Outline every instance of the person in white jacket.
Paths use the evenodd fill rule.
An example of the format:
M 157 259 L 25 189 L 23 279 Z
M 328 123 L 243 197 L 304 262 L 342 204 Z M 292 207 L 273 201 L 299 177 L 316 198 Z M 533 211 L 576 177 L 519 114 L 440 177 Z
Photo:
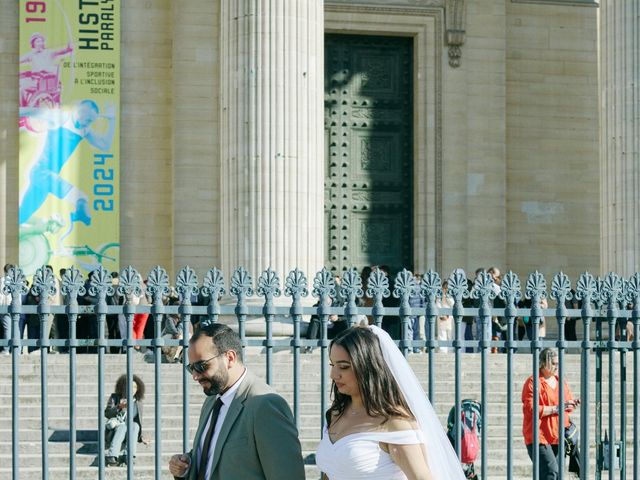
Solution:
M 9 272 L 14 266 L 10 264 L 6 264 L 4 267 L 4 273 L 2 277 L 0 277 L 0 306 L 11 305 L 12 298 L 10 293 L 5 294 L 3 291 L 7 280 L 7 276 Z M 0 325 L 2 337 L 4 339 L 11 339 L 11 316 L 8 314 L 0 314 Z M 8 354 L 10 351 L 9 346 L 4 348 L 0 349 L 0 353 Z
M 439 315 L 437 318 L 437 337 L 439 341 L 450 341 L 454 339 L 454 323 L 452 315 Z M 448 283 L 445 279 L 442 284 L 442 297 L 436 298 L 436 306 L 439 308 L 453 308 L 454 304 L 453 298 L 447 296 L 448 287 Z M 440 352 L 448 352 L 452 349 L 447 346 L 442 346 L 438 348 Z

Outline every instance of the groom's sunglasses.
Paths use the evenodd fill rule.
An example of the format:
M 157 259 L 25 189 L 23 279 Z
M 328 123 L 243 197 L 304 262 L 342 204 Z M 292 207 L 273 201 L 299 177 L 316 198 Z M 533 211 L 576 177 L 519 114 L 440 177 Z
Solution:
M 190 374 L 196 373 L 201 374 L 205 373 L 208 367 L 208 363 L 212 360 L 222 355 L 227 352 L 222 352 L 208 359 L 197 361 L 190 364 L 185 365 L 185 367 Z

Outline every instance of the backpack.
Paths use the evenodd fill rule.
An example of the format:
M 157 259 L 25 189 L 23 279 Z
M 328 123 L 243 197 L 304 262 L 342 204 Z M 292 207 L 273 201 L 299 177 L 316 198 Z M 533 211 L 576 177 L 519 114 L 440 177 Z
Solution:
M 460 455 L 462 464 L 471 464 L 477 459 L 480 446 L 479 438 L 481 433 L 482 425 L 482 411 L 480 403 L 474 400 L 468 399 L 464 399 L 461 403 L 461 450 Z M 455 406 L 449 412 L 447 424 L 447 434 L 453 446 L 455 446 L 455 427 L 456 423 Z
M 479 447 L 479 440 L 477 424 L 477 414 L 472 413 L 471 427 L 464 411 L 462 413 L 462 427 L 461 450 L 461 463 L 468 464 L 475 462 L 478 455 Z

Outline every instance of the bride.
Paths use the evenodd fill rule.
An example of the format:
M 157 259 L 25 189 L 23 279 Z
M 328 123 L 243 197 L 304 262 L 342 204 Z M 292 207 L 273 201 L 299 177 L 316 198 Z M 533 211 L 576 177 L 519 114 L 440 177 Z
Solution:
M 316 454 L 316 462 L 326 480 L 384 479 L 389 480 L 461 480 L 465 478 L 459 461 L 432 407 L 413 372 L 393 341 L 386 332 L 375 326 L 350 328 L 334 339 L 330 346 L 330 353 L 333 403 L 326 413 L 326 426 Z

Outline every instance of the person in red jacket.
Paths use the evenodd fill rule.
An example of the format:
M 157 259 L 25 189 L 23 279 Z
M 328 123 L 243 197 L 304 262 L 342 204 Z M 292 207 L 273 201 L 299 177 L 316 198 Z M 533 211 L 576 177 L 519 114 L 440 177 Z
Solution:
M 557 373 L 558 367 L 558 357 L 557 352 L 549 348 L 545 348 L 540 353 L 539 383 L 538 398 L 538 423 L 539 476 L 539 480 L 555 480 L 559 478 L 558 453 L 559 435 L 564 433 L 564 429 L 570 425 L 569 412 L 573 411 L 579 403 L 579 399 L 574 399 L 568 384 L 564 382 L 564 404 L 565 412 L 563 429 L 559 429 L 559 399 L 560 385 Z M 522 392 L 523 416 L 523 435 L 529 456 L 533 460 L 533 412 L 534 404 L 533 391 L 534 379 L 533 374 L 525 381 Z

